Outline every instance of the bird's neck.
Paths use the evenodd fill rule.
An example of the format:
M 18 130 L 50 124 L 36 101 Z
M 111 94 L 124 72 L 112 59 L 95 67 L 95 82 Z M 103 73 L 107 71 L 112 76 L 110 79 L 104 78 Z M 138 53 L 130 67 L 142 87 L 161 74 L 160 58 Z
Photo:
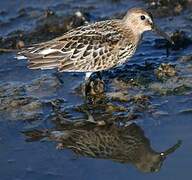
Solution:
M 134 27 L 131 25 L 122 23 L 122 32 L 125 38 L 132 42 L 134 44 L 138 44 L 141 39 L 142 39 L 142 34 L 144 34 L 136 29 L 138 27 Z

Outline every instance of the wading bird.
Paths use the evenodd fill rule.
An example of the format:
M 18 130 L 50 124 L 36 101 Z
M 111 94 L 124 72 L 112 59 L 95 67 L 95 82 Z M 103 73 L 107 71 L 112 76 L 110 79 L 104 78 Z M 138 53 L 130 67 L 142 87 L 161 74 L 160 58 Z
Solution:
M 85 79 L 87 84 L 89 80 L 90 75 L 94 72 L 98 72 L 109 69 L 122 64 L 126 62 L 129 58 L 133 56 L 142 38 L 142 34 L 146 31 L 150 31 L 151 30 L 155 31 L 169 41 L 172 42 L 168 35 L 159 29 L 154 23 L 153 19 L 152 14 L 145 10 L 141 8 L 131 8 L 122 19 L 108 20 L 94 23 L 79 27 L 70 31 L 59 37 L 43 43 L 36 44 L 21 51 L 18 55 L 18 59 L 26 58 L 29 62 L 29 69 L 48 69 L 57 68 L 61 72 L 81 72 L 86 73 Z M 86 87 L 85 89 L 85 95 L 86 93 Z

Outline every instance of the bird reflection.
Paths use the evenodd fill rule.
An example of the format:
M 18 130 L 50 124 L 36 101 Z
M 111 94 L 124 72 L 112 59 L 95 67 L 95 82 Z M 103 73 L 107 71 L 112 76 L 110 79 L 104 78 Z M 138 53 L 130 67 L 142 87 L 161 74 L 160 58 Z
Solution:
M 99 126 L 95 124 L 88 122 L 78 125 L 77 126 L 77 122 L 71 122 L 71 125 L 68 121 L 65 126 L 52 129 L 48 130 L 39 130 L 25 131 L 24 133 L 27 141 L 35 141 L 43 139 L 47 139 L 58 142 L 57 148 L 62 149 L 70 149 L 77 155 L 89 157 L 93 158 L 108 159 L 121 163 L 130 163 L 134 165 L 137 169 L 143 172 L 156 172 L 160 170 L 163 163 L 167 156 L 175 151 L 181 144 L 180 140 L 173 146 L 163 152 L 158 152 L 152 149 L 150 143 L 149 139 L 144 135 L 144 131 L 137 124 L 133 123 L 129 125 L 125 126 L 109 125 Z

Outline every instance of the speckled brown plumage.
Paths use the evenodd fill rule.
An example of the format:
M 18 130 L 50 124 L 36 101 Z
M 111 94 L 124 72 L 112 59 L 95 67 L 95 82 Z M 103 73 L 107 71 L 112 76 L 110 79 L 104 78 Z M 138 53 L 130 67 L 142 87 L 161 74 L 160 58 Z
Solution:
M 137 44 L 137 42 L 132 42 L 131 37 L 133 35 L 130 29 L 128 34 L 125 30 L 118 28 L 122 25 L 120 21 L 104 21 L 78 28 L 67 33 L 63 36 L 47 42 L 36 45 L 20 53 L 27 57 L 30 63 L 29 68 L 33 69 L 42 68 L 40 69 L 52 68 L 57 67 L 59 71 L 72 71 L 77 72 L 98 71 L 111 68 L 116 65 L 124 62 L 127 58 L 133 54 Z M 39 55 L 38 53 L 47 49 L 52 49 L 57 50 L 44 55 Z
M 110 159 L 117 162 L 124 163 L 130 163 L 134 165 L 141 171 L 145 172 L 149 172 L 158 171 L 167 155 L 175 151 L 175 149 L 179 147 L 179 143 L 170 148 L 164 152 L 160 153 L 156 152 L 151 148 L 149 140 L 145 136 L 143 131 L 140 127 L 135 124 L 132 124 L 126 127 L 109 126 L 99 127 L 88 127 L 74 128 L 66 130 L 52 130 L 44 133 L 40 131 L 29 132 L 25 134 L 29 136 L 33 139 L 38 139 L 42 137 L 47 137 L 50 139 L 59 143 L 58 147 L 62 149 L 65 148 L 71 149 L 75 154 L 88 157 L 106 159 Z
M 134 8 L 129 10 L 123 19 L 109 20 L 98 22 L 80 27 L 72 30 L 66 33 L 62 36 L 47 42 L 42 43 L 34 45 L 33 46 L 23 50 L 18 54 L 24 56 L 28 59 L 29 63 L 29 68 L 34 69 L 47 69 L 56 68 L 60 71 L 67 72 L 92 72 L 104 70 L 108 69 L 123 63 L 133 55 L 138 45 L 144 31 L 152 30 L 154 28 L 153 19 L 151 14 L 145 10 L 140 8 Z

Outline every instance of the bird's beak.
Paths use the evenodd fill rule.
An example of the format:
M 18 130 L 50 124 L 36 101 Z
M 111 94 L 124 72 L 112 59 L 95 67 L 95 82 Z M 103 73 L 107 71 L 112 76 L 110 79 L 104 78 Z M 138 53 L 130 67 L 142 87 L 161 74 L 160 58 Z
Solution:
M 158 27 L 157 26 L 153 24 L 152 28 L 153 30 L 154 31 L 158 34 L 163 37 L 167 40 L 172 44 L 174 45 L 174 41 L 164 32 Z
M 165 151 L 160 153 L 160 154 L 163 158 L 167 158 L 166 157 L 174 152 L 181 146 L 182 142 L 181 140 L 177 140 L 179 141 L 174 145 Z

